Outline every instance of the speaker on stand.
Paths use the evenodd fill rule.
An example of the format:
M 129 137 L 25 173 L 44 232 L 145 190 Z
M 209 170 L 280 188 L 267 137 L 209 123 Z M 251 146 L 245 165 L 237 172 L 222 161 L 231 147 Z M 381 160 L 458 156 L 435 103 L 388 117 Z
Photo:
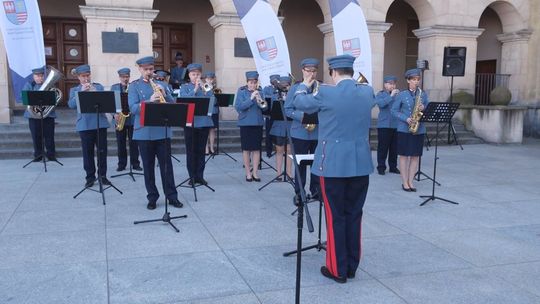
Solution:
M 445 47 L 444 50 L 442 76 L 451 77 L 451 81 L 450 94 L 449 102 L 453 103 L 453 84 L 455 76 L 462 77 L 465 75 L 466 49 L 466 47 Z M 456 145 L 460 146 L 461 150 L 463 150 L 462 145 L 458 141 L 456 133 L 451 121 L 448 125 L 448 136 L 447 141 L 449 145 L 451 142 L 451 134 L 453 135 L 453 139 Z

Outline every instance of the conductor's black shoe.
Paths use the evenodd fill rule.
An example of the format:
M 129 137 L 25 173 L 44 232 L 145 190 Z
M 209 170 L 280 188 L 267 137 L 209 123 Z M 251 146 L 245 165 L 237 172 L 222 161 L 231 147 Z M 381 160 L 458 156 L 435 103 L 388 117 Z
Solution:
M 112 185 L 110 181 L 105 177 L 102 177 L 101 179 L 102 185 L 108 186 Z
M 177 199 L 171 199 L 173 200 L 169 200 L 169 205 L 170 205 L 177 208 L 182 208 L 183 206 L 183 204 Z
M 379 175 L 385 175 L 385 169 L 377 169 Z
M 132 168 L 133 170 L 138 171 L 143 171 L 143 169 L 140 165 L 136 164 L 138 165 L 133 165 Z
M 322 275 L 337 282 L 338 283 L 342 283 L 340 284 L 346 283 L 347 279 L 348 278 L 342 277 L 337 277 L 331 274 L 331 273 L 327 268 L 326 266 L 322 266 L 320 270 Z
M 347 277 L 348 279 L 352 279 L 355 278 L 355 271 L 353 271 L 349 270 L 347 273 Z
M 149 201 L 147 205 L 147 209 L 152 210 L 156 209 L 157 205 L 155 201 Z
M 42 156 L 40 156 L 35 158 L 34 157 L 33 162 L 41 162 L 43 160 Z
M 126 166 L 118 166 L 116 170 L 117 172 L 124 171 L 126 168 Z
M 396 174 L 400 174 L 400 173 L 399 169 L 395 168 L 394 169 L 390 169 L 389 172 L 392 173 Z
M 85 188 L 89 188 L 93 186 L 95 182 L 95 179 L 87 179 L 85 184 Z

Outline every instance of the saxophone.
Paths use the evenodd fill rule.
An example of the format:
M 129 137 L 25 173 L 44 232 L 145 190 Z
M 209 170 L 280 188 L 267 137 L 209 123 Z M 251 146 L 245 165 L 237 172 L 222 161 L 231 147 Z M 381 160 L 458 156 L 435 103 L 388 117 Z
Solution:
M 117 114 L 116 119 L 117 123 L 116 126 L 116 130 L 120 132 L 123 131 L 127 118 L 129 118 L 131 114 L 130 114 L 129 110 L 126 111 L 125 112 L 123 108 L 121 112 Z M 124 93 L 127 93 L 128 92 L 129 84 L 128 84 L 125 89 Z
M 423 115 L 423 114 L 420 109 L 421 104 L 422 106 L 422 101 L 421 94 L 422 96 L 422 91 L 419 87 L 415 99 L 415 105 L 412 113 L 410 117 L 411 119 L 411 123 L 409 126 L 409 131 L 413 134 L 415 134 L 418 130 L 420 122 L 420 120 Z
M 313 88 L 312 93 L 314 96 L 318 94 L 320 84 L 319 81 L 315 80 L 314 85 L 313 83 Z M 303 126 L 307 132 L 311 132 L 315 129 L 317 125 L 315 124 L 303 124 Z
M 159 103 L 166 103 L 165 97 L 164 97 L 162 92 L 160 86 L 154 82 L 152 78 L 151 79 L 150 77 L 149 82 L 151 85 L 154 93 L 159 95 Z

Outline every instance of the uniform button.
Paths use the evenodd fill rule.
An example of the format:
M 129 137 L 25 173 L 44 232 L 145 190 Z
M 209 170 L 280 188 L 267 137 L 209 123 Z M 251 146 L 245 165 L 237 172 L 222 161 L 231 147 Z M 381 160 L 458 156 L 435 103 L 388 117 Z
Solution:
M 323 170 L 323 168 L 321 167 L 318 168 L 321 170 Z
M 323 154 L 320 156 L 324 158 L 325 156 L 325 154 Z
M 336 143 L 339 143 L 339 140 L 336 140 Z

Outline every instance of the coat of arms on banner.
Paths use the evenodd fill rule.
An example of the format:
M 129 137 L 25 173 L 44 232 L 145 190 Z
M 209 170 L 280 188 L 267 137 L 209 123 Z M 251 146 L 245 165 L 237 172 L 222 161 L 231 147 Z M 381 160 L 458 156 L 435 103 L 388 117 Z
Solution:
M 267 61 L 270 61 L 277 57 L 278 51 L 274 37 L 273 36 L 268 38 L 267 38 L 256 42 L 259 53 L 262 58 Z
M 354 39 L 350 39 L 344 40 L 342 41 L 343 51 L 344 54 L 348 54 L 353 56 L 356 57 L 360 56 L 361 53 L 360 40 L 359 38 L 352 38 Z
M 27 11 L 24 0 L 13 0 L 11 1 L 3 1 L 3 5 L 6 16 L 9 21 L 15 25 L 19 25 L 25 23 L 27 19 Z

